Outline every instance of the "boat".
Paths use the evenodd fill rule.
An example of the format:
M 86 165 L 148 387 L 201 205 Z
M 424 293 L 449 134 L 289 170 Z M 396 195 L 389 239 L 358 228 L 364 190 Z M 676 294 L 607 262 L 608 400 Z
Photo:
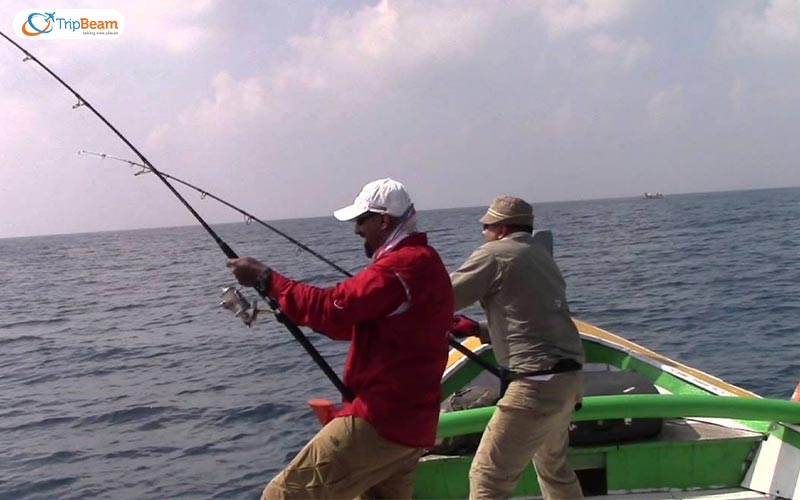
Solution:
M 647 199 L 663 199 L 663 194 L 658 192 L 650 193 L 652 192 L 645 192 L 644 194 L 644 198 Z
M 800 500 L 800 419 L 800 386 L 793 397 L 799 402 L 767 399 L 708 374 L 668 358 L 612 333 L 580 320 L 574 319 L 586 351 L 585 380 L 596 378 L 598 374 L 633 374 L 647 380 L 656 390 L 651 394 L 628 394 L 630 388 L 622 388 L 617 395 L 587 396 L 574 416 L 576 426 L 589 421 L 602 433 L 603 425 L 612 422 L 623 428 L 639 421 L 660 421 L 658 432 L 648 437 L 636 438 L 625 437 L 581 445 L 571 443 L 567 459 L 576 471 L 586 496 L 607 499 L 647 500 L 685 498 L 718 500 L 776 498 Z M 461 499 L 469 497 L 468 473 L 472 454 L 447 455 L 431 453 L 422 458 L 417 471 L 414 498 Z M 495 408 L 491 406 L 442 413 L 437 437 L 448 438 L 482 432 Z M 470 385 L 484 371 L 480 365 L 460 352 L 451 350 L 442 381 L 444 396 L 448 397 Z M 514 497 L 527 498 L 541 495 L 532 464 L 524 473 Z M 495 364 L 491 348 L 472 336 L 461 344 L 486 362 Z
M 586 352 L 585 381 L 617 377 L 625 382 L 615 394 L 585 396 L 581 408 L 574 413 L 574 426 L 585 425 L 581 443 L 574 443 L 571 429 L 568 461 L 576 472 L 586 497 L 608 500 L 649 500 L 676 499 L 713 500 L 800 499 L 800 384 L 790 401 L 768 399 L 662 355 L 589 323 L 573 318 Z M 415 479 L 414 498 L 467 499 L 469 494 L 468 473 L 474 451 L 440 454 L 438 446 L 420 459 Z M 474 357 L 452 348 L 442 380 L 443 402 L 455 394 L 463 391 L 482 377 L 496 383 L 473 357 L 479 358 L 486 364 L 497 366 L 490 346 L 471 336 L 461 343 Z M 441 413 L 437 435 L 440 440 L 470 436 L 483 431 L 494 410 L 494 405 Z M 541 495 L 534 470 L 530 464 L 518 484 L 514 498 L 530 498 Z M 321 422 L 327 422 L 331 402 L 313 399 L 310 403 Z M 653 391 L 627 386 L 632 377 L 637 378 L 636 386 L 649 386 Z
M 585 497 L 620 500 L 654 500 L 684 498 L 711 500 L 736 500 L 778 498 L 800 500 L 800 384 L 790 401 L 768 399 L 667 357 L 582 320 L 574 318 L 586 355 L 583 405 L 574 412 L 568 460 L 578 476 Z M 468 472 L 478 440 L 495 409 L 494 405 L 461 409 L 459 405 L 449 405 L 447 401 L 484 381 L 496 387 L 500 383 L 480 365 L 497 366 L 491 346 L 471 336 L 450 350 L 442 380 L 443 408 L 459 408 L 441 413 L 437 435 L 441 443 L 420 459 L 415 479 L 414 498 L 467 499 L 469 494 Z M 519 481 L 514 498 L 541 496 L 532 463 Z M 309 403 L 322 423 L 330 420 L 331 401 L 312 399 Z M 536 231 L 533 238 L 552 252 L 552 232 Z M 442 446 L 449 440 L 459 446 Z

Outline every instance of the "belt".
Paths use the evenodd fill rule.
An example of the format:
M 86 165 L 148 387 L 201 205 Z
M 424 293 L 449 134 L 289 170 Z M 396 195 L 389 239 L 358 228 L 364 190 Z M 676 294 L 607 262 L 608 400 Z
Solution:
M 534 376 L 546 375 L 577 371 L 582 370 L 582 364 L 574 359 L 568 358 L 561 358 L 552 367 L 548 369 L 529 372 L 516 372 L 503 368 L 499 368 L 501 385 L 500 394 L 501 398 L 505 393 L 511 381 L 517 380 Z
M 549 369 L 529 372 L 516 372 L 500 367 L 501 379 L 506 379 L 510 381 L 528 377 L 561 373 L 582 370 L 582 364 L 575 360 L 570 358 L 560 359 Z

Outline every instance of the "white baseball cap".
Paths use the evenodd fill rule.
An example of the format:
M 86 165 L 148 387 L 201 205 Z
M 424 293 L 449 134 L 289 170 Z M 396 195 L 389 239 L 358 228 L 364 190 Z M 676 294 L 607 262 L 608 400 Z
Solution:
M 373 181 L 365 185 L 357 196 L 352 204 L 335 211 L 333 214 L 335 218 L 341 221 L 351 221 L 368 212 L 387 214 L 396 217 L 402 216 L 412 204 L 410 197 L 403 184 L 392 179 L 387 178 Z

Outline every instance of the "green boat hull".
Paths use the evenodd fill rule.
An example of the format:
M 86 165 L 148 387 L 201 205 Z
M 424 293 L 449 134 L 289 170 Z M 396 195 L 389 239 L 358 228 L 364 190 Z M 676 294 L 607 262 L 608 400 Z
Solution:
M 650 418 L 664 418 L 663 430 L 658 436 L 642 440 L 569 448 L 568 460 L 577 473 L 586 496 L 620 495 L 633 497 L 644 492 L 665 492 L 727 489 L 740 489 L 760 494 L 800 500 L 800 428 L 792 424 L 800 423 L 800 403 L 766 399 L 674 361 L 586 323 L 576 321 L 583 338 L 588 363 L 608 365 L 611 369 L 636 371 L 652 382 L 661 394 L 586 397 L 581 410 L 574 413 L 574 421 Z M 421 460 L 417 472 L 414 498 L 463 499 L 469 495 L 468 473 L 472 456 L 427 455 Z M 440 438 L 466 435 L 483 431 L 494 410 L 494 406 L 441 414 L 438 433 Z M 477 364 L 453 351 L 443 382 L 445 397 L 468 385 L 483 371 Z M 541 495 L 532 464 L 524 473 L 514 496 L 527 497 Z M 474 341 L 464 343 L 485 360 L 494 363 L 491 349 Z

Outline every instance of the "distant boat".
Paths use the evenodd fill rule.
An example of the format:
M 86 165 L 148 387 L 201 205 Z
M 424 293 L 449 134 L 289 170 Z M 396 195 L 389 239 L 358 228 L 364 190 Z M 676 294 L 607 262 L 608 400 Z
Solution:
M 664 197 L 662 193 L 657 192 L 653 193 L 649 192 L 645 192 L 644 194 L 644 198 L 647 199 L 661 199 Z

